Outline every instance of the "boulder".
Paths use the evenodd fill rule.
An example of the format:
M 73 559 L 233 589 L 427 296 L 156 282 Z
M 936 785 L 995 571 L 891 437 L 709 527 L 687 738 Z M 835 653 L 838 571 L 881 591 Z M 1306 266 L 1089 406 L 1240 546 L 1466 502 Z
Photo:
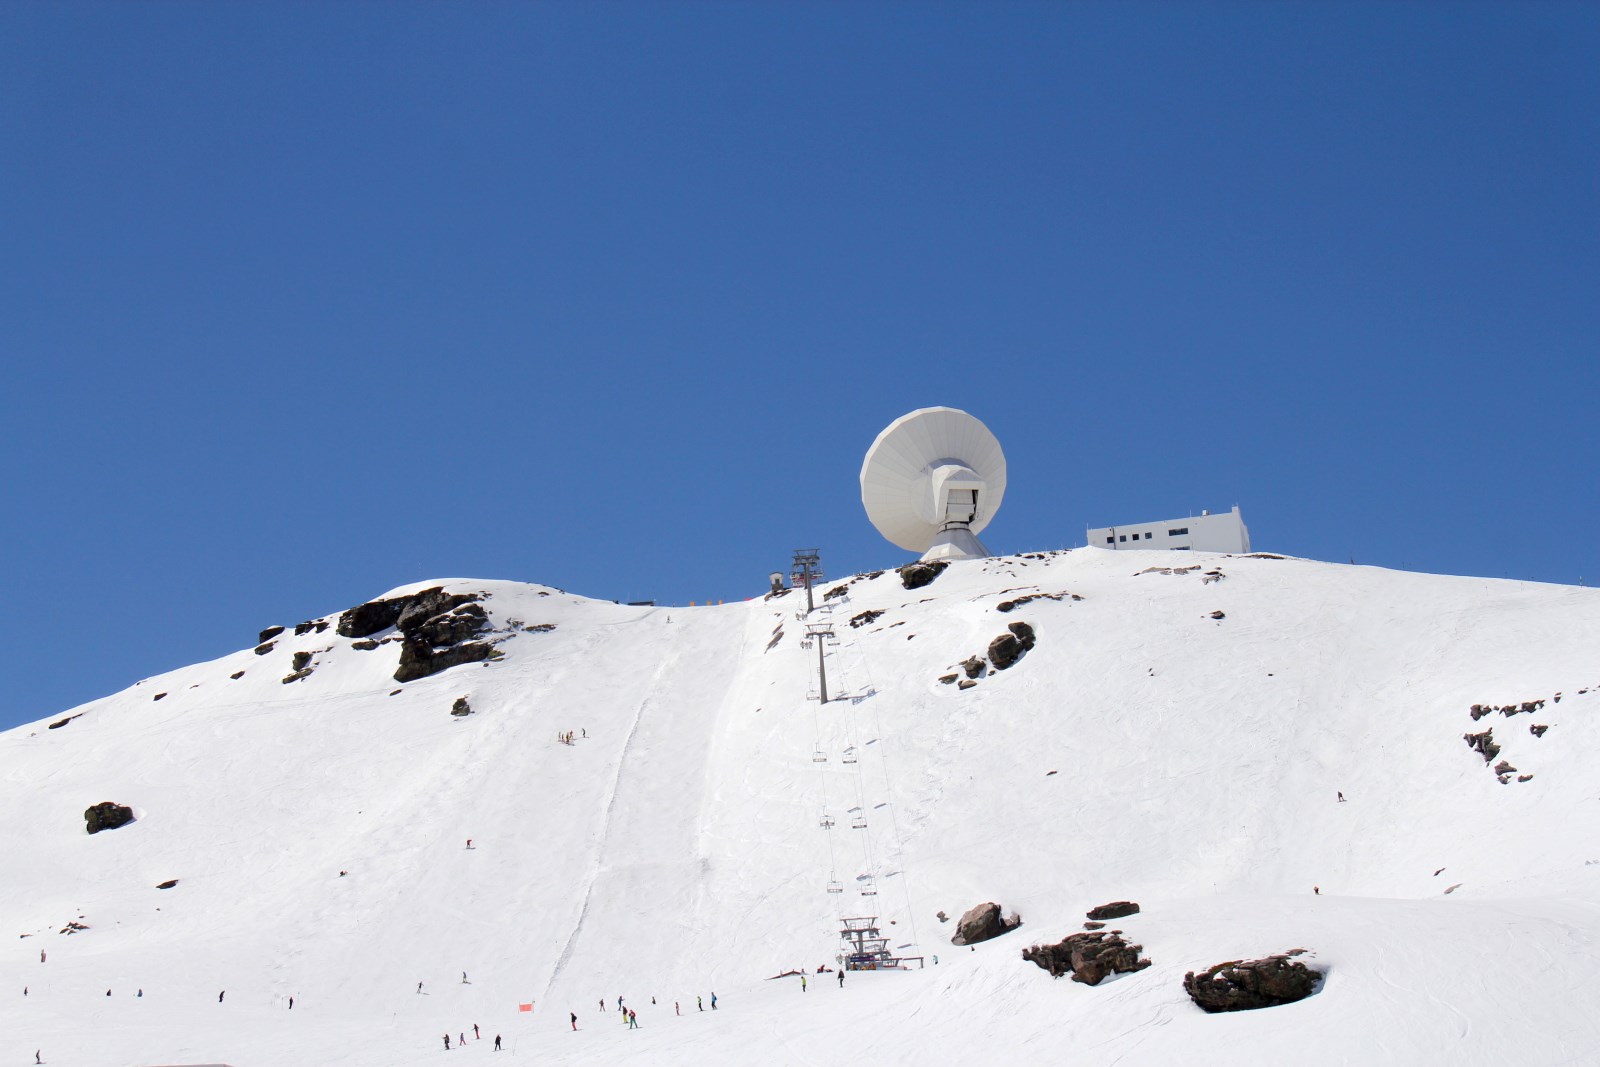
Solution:
M 371 639 L 363 639 L 352 642 L 351 648 L 359 650 L 374 650 L 379 647 L 379 642 Z
M 1486 763 L 1490 762 L 1500 753 L 1500 746 L 1494 742 L 1492 728 L 1479 733 L 1469 733 L 1462 735 L 1470 748 L 1482 755 Z
M 909 590 L 924 587 L 931 583 L 948 565 L 947 561 L 937 560 L 919 561 L 907 564 L 897 569 L 904 587 Z
M 986 665 L 983 660 L 974 656 L 963 661 L 958 665 L 962 667 L 968 678 L 976 679 L 982 676 L 986 669 Z
M 463 717 L 474 713 L 466 696 L 456 698 L 451 709 L 451 716 Z
M 1301 952 L 1297 951 L 1248 961 L 1232 961 L 1216 965 L 1198 975 L 1193 972 L 1187 973 L 1183 982 L 1185 990 L 1198 1006 L 1209 1013 L 1256 1009 L 1290 1003 L 1303 999 L 1316 991 L 1321 975 L 1291 957 Z
M 169 889 L 175 887 L 178 883 L 179 879 L 171 879 L 158 884 L 155 888 L 163 890 Z
M 1008 932 L 1020 924 L 1020 918 L 1014 914 L 1008 917 L 1003 916 L 1001 906 L 993 901 L 974 906 L 965 913 L 958 922 L 956 933 L 951 940 L 954 945 L 970 945 L 989 940 Z
M 312 659 L 312 653 L 308 651 L 298 651 L 293 654 L 292 661 L 292 669 L 297 672 L 307 668 Z
M 114 829 L 135 821 L 133 813 L 129 807 L 108 801 L 90 806 L 84 813 L 87 833 L 92 835 L 104 830 Z
M 257 646 L 253 649 L 256 655 L 264 655 L 272 651 L 276 642 L 268 641 Z
M 1096 985 L 1110 974 L 1135 972 L 1150 966 L 1151 960 L 1139 958 L 1144 947 L 1127 942 L 1118 931 L 1073 933 L 1055 945 L 1036 945 L 1022 951 L 1023 958 L 1050 972 L 1054 978 L 1071 972 L 1074 981 Z
M 285 626 L 277 625 L 261 630 L 258 636 L 258 644 L 263 644 L 285 631 Z
M 435 649 L 425 641 L 409 636 L 402 643 L 399 665 L 394 675 L 395 681 L 406 682 L 429 676 L 461 664 L 486 660 L 498 655 L 492 645 L 481 642 L 469 642 L 443 648 Z
M 1117 901 L 1092 908 L 1086 914 L 1086 918 L 1093 920 L 1111 920 L 1139 913 L 1141 909 L 1139 904 L 1129 901 Z
M 999 636 L 990 643 L 988 650 L 988 658 L 996 670 L 1005 670 L 1018 661 L 1035 643 L 1035 636 L 1032 626 L 1025 622 L 1015 622 L 1008 625 L 1008 633 Z

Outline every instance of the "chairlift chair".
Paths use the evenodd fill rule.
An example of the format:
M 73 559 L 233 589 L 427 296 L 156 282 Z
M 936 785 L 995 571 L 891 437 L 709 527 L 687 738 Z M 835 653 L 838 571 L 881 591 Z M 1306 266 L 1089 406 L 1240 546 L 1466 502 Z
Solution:
M 855 816 L 852 820 L 852 828 L 857 829 L 866 829 L 867 825 L 866 817 L 862 814 Z
M 828 757 L 820 747 L 817 747 L 814 751 L 812 762 L 817 763 L 827 762 Z
M 827 882 L 826 891 L 831 894 L 843 892 L 843 886 L 841 881 L 835 879 Z
M 823 812 L 819 818 L 819 827 L 826 829 L 831 829 L 835 824 L 835 819 L 829 812 Z

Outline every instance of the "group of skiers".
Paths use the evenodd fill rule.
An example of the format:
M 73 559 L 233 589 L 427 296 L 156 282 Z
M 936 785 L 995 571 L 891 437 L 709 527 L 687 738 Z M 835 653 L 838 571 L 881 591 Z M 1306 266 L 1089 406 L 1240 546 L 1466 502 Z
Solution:
M 579 732 L 573 731 L 565 731 L 558 734 L 558 742 L 569 745 L 575 744 L 575 740 L 580 739 Z M 586 739 L 587 735 L 586 728 L 581 730 L 581 739 Z
M 459 1048 L 464 1047 L 467 1042 L 464 1031 L 458 1033 L 457 1043 L 454 1047 Z M 493 1040 L 495 1052 L 502 1051 L 502 1038 L 497 1033 Z M 446 1032 L 443 1036 L 445 1050 L 450 1050 L 452 1046 L 450 1035 Z M 474 1041 L 481 1040 L 481 1033 L 478 1025 L 474 1023 L 472 1027 L 474 1034 Z

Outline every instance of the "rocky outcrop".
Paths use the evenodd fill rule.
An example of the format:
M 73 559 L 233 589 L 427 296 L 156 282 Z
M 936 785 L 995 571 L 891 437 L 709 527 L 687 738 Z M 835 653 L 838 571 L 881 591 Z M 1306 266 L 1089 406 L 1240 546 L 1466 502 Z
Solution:
M 999 636 L 990 643 L 988 650 L 988 658 L 996 670 L 1005 670 L 1014 664 L 1035 645 L 1035 634 L 1030 624 L 1021 621 L 1008 624 L 1008 633 Z
M 1476 734 L 1470 733 L 1462 735 L 1470 748 L 1482 755 L 1486 763 L 1490 762 L 1500 753 L 1500 746 L 1494 742 L 1492 728 Z
M 276 625 L 267 628 L 259 632 L 258 639 L 258 644 L 264 644 L 285 631 L 285 627 L 280 625 Z
M 1139 903 L 1128 901 L 1117 901 L 1091 908 L 1086 914 L 1086 919 L 1102 921 L 1116 919 L 1139 913 L 1141 909 Z
M 1021 921 L 1017 915 L 1003 916 L 1000 904 L 993 902 L 987 902 L 975 906 L 964 913 L 958 922 L 957 929 L 951 940 L 954 945 L 971 945 L 997 937 L 1020 925 Z
M 985 673 L 987 666 L 984 660 L 974 656 L 959 663 L 968 678 L 975 679 L 980 677 Z
M 853 628 L 858 628 L 862 626 L 869 625 L 884 614 L 884 610 L 868 610 L 860 613 L 852 617 L 849 621 L 849 625 Z
M 87 833 L 92 835 L 104 830 L 114 829 L 135 821 L 132 810 L 127 806 L 108 801 L 90 806 L 84 813 Z
M 435 587 L 412 594 L 362 604 L 341 613 L 336 632 L 346 638 L 365 638 L 393 626 L 407 633 L 421 622 L 466 603 L 478 600 L 478 594 L 446 594 L 442 587 Z
M 171 879 L 155 885 L 157 889 L 164 890 L 175 887 L 178 883 L 179 879 Z
M 313 654 L 308 651 L 298 651 L 293 654 L 292 659 L 292 670 L 297 671 L 305 669 L 310 664 Z
M 456 699 L 451 709 L 451 716 L 464 717 L 472 714 L 473 712 L 467 697 L 463 696 Z
M 1300 1001 L 1315 992 L 1321 975 L 1292 958 L 1303 950 L 1291 952 L 1248 961 L 1232 961 L 1216 965 L 1199 974 L 1188 972 L 1183 981 L 1185 990 L 1198 1006 L 1209 1013 L 1257 1009 Z
M 490 644 L 482 642 L 469 642 L 441 648 L 434 648 L 425 641 L 409 636 L 402 643 L 399 665 L 393 677 L 396 681 L 407 682 L 432 675 L 458 665 L 495 658 L 500 655 Z
M 1149 958 L 1140 958 L 1143 947 L 1126 941 L 1118 931 L 1074 933 L 1054 945 L 1036 945 L 1022 951 L 1023 958 L 1047 970 L 1054 977 L 1060 977 L 1070 972 L 1074 981 L 1096 985 L 1110 974 L 1136 972 L 1151 965 Z
M 257 655 L 264 655 L 272 651 L 275 646 L 275 642 L 269 641 L 256 646 L 253 651 Z
M 928 586 L 948 565 L 947 561 L 937 560 L 919 561 L 905 565 L 897 569 L 904 588 L 910 590 Z

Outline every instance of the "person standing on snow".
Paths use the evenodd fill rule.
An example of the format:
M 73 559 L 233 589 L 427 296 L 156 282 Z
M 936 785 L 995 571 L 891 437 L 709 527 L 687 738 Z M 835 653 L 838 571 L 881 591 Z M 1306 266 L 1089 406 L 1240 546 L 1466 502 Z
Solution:
M 699 995 L 697 995 L 697 1006 L 699 1011 L 704 1011 L 703 998 Z
M 838 984 L 841 989 L 843 985 L 845 976 L 842 968 L 837 972 L 838 980 Z
M 474 1030 L 474 1040 L 481 1040 L 481 1036 L 478 1024 L 474 1024 L 473 1028 Z
M 501 1051 L 501 1036 L 497 1034 L 494 1039 L 494 1051 Z
M 711 1006 L 713 1011 L 717 1010 L 718 998 L 714 991 L 711 994 Z
M 447 1032 L 443 1037 L 444 1046 L 446 1050 L 450 1050 L 451 1046 L 451 1040 Z
M 219 992 L 218 1001 L 219 1004 L 222 1003 L 225 997 L 225 990 Z
M 675 1015 L 681 1016 L 681 1012 L 679 1002 L 674 1002 Z
M 578 1029 L 576 1025 L 576 1016 L 575 1012 L 570 1014 L 571 1018 L 571 1027 L 574 1032 Z M 603 1001 L 602 1006 L 603 1008 Z
M 806 976 L 802 973 L 801 978 L 802 993 L 806 992 L 807 988 L 807 980 Z

